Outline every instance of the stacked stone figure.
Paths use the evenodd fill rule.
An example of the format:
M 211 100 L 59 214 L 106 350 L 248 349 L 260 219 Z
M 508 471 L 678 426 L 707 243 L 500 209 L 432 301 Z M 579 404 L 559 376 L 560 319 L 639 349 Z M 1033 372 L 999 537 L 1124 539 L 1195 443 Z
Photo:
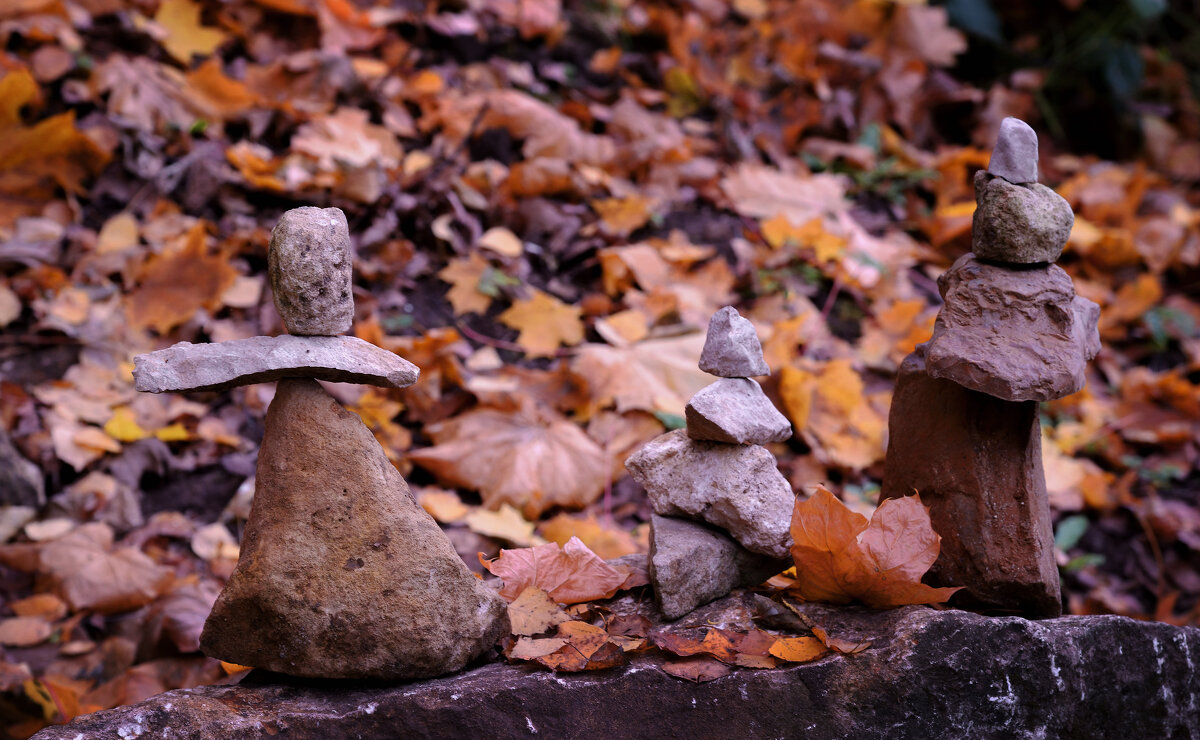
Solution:
M 353 320 L 352 257 L 346 218 L 339 209 L 301 208 L 286 212 L 273 231 L 269 254 L 269 273 L 277 307 L 291 334 L 203 345 L 185 343 L 135 358 L 135 387 L 150 392 L 213 390 L 278 379 L 258 457 L 255 496 L 237 567 L 206 621 L 200 642 L 204 653 L 225 661 L 303 677 L 385 679 L 429 677 L 459 670 L 494 644 L 509 628 L 504 600 L 471 574 L 434 520 L 417 504 L 407 485 L 365 425 L 324 390 L 315 379 L 403 387 L 417 381 L 418 368 L 398 356 L 345 333 Z
M 889 418 L 889 440 L 881 499 L 919 494 L 930 510 L 934 528 L 942 537 L 941 554 L 926 580 L 937 586 L 964 586 L 953 603 L 1002 612 L 1049 618 L 1061 614 L 1060 582 L 1054 557 L 1052 524 L 1042 463 L 1038 403 L 1072 394 L 1084 386 L 1086 363 L 1099 352 L 1098 305 L 1076 295 L 1069 275 L 1053 263 L 1064 249 L 1074 218 L 1068 202 L 1038 182 L 1037 136 L 1023 121 L 1005 118 L 988 168 L 975 178 L 977 206 L 973 224 L 973 251 L 959 259 L 937 282 L 945 303 L 937 319 L 932 338 L 906 358 L 900 369 Z
M 667 433 L 646 444 L 625 462 L 632 476 L 646 488 L 652 506 L 650 576 L 662 613 L 673 620 L 739 587 L 756 585 L 789 567 L 790 522 L 795 496 L 764 443 L 783 441 L 791 437 L 791 426 L 751 377 L 770 374 L 753 325 L 728 306 L 712 316 L 699 367 L 720 379 L 695 394 L 686 407 L 686 429 Z

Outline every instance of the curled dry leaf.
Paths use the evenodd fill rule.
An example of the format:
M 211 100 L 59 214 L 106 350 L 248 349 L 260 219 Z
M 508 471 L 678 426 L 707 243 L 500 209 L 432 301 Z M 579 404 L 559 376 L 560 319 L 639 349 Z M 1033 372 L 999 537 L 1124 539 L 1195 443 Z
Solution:
M 499 594 L 510 602 L 531 586 L 541 589 L 560 604 L 573 604 L 612 597 L 622 587 L 630 573 L 607 564 L 576 538 L 572 538 L 563 548 L 554 543 L 516 550 L 501 550 L 500 555 L 490 562 L 480 557 L 482 565 L 505 582 Z
M 791 528 L 794 544 L 791 552 L 796 564 L 797 579 L 795 589 L 807 600 L 843 603 L 856 600 L 875 608 L 888 608 L 910 604 L 943 603 L 959 588 L 934 588 L 921 583 L 920 579 L 936 560 L 940 550 L 940 538 L 932 529 L 928 513 L 917 496 L 889 500 L 880 505 L 870 521 L 849 509 L 825 488 L 819 488 L 811 498 L 796 502 Z

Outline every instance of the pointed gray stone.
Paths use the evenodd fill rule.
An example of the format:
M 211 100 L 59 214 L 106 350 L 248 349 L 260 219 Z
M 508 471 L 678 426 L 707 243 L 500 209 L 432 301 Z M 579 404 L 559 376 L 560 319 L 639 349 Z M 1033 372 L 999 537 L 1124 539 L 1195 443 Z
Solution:
M 285 212 L 273 230 L 268 255 L 268 269 L 276 306 L 290 334 L 299 335 L 333 336 L 346 333 L 351 328 L 354 311 L 352 284 L 353 259 L 347 222 L 344 213 L 338 208 L 302 207 Z
M 727 306 L 717 311 L 710 320 L 706 340 L 698 366 L 702 371 L 721 377 L 748 377 L 770 375 L 770 370 L 764 359 L 761 344 L 752 323 L 741 316 L 733 307 Z
M 784 441 L 791 437 L 792 429 L 789 422 L 770 401 L 757 382 L 748 378 L 721 378 L 695 394 L 687 405 L 685 411 L 688 436 L 693 439 L 734 444 L 759 444 Z
M 989 162 L 988 171 L 1015 184 L 1037 183 L 1038 179 L 1038 142 L 1037 135 L 1030 126 L 1020 119 L 1008 116 L 1001 123 L 996 144 Z
M 778 469 L 773 455 L 763 447 L 755 445 L 734 445 L 693 440 L 681 429 L 662 435 L 647 443 L 627 459 L 626 467 L 632 476 L 645 487 L 654 512 L 666 516 L 681 516 L 704 521 L 724 529 L 750 551 L 778 558 L 787 558 L 792 543 L 790 524 L 795 497 L 789 484 Z
M 726 534 L 710 526 L 684 519 L 653 514 L 651 518 L 649 575 L 661 610 L 668 619 L 677 619 L 702 605 L 727 594 L 734 588 L 756 586 L 791 566 L 791 561 L 754 553 L 744 548 Z
M 222 390 L 242 385 L 292 378 L 310 378 L 335 382 L 359 383 L 398 388 L 413 384 L 420 373 L 417 367 L 399 356 L 355 337 L 341 336 L 335 337 L 282 335 L 274 337 L 261 336 L 212 344 L 195 344 L 181 342 L 165 349 L 135 357 L 134 379 L 136 390 L 155 393 Z

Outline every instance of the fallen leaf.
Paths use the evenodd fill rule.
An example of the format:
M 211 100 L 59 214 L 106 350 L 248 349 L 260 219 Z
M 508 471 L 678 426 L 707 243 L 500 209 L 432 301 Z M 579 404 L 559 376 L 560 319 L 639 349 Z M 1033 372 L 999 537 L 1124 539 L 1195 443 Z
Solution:
M 572 369 L 588 382 L 593 407 L 597 409 L 612 405 L 621 413 L 633 410 L 657 411 L 682 416 L 687 402 L 694 394 L 714 381 L 714 377 L 698 370 L 698 363 L 705 339 L 703 332 L 670 338 L 642 341 L 627 347 L 612 347 L 596 344 L 585 344 L 572 362 Z
M 525 252 L 523 242 L 510 230 L 504 227 L 494 227 L 489 229 L 481 235 L 477 243 L 480 248 L 488 250 L 509 258 L 518 258 Z
M 566 644 L 553 653 L 536 658 L 537 662 L 553 670 L 571 672 L 587 670 L 596 670 L 623 665 L 626 661 L 622 650 L 609 640 L 608 633 L 603 629 L 581 621 L 567 621 L 558 625 L 557 637 L 566 640 Z
M 139 244 L 139 225 L 135 216 L 128 212 L 122 212 L 107 220 L 101 228 L 98 234 L 95 248 L 96 254 L 105 254 L 123 251 Z
M 481 407 L 448 420 L 428 426 L 425 431 L 436 441 L 435 446 L 410 452 L 409 459 L 432 472 L 447 483 L 479 491 L 486 505 L 492 507 L 507 503 L 520 508 L 527 517 L 535 518 L 543 511 L 554 506 L 581 508 L 596 499 L 602 491 L 608 466 L 605 452 L 575 424 L 556 414 L 526 406 L 511 412 Z
M 645 225 L 652 215 L 650 209 L 653 202 L 650 198 L 635 194 L 621 198 L 612 198 L 592 201 L 591 206 L 599 216 L 606 232 L 615 236 L 625 237 Z
M 612 521 L 605 525 L 592 514 L 582 518 L 561 513 L 542 524 L 539 531 L 542 537 L 549 541 L 564 545 L 573 537 L 577 538 L 600 557 L 607 560 L 638 552 L 639 548 L 628 531 L 618 528 Z
M 514 301 L 512 306 L 499 315 L 498 319 L 506 325 L 519 330 L 517 341 L 531 356 L 552 356 L 560 346 L 573 346 L 583 341 L 584 333 L 580 308 L 565 303 L 542 291 L 534 290 L 532 298 Z
M 654 643 L 661 649 L 680 656 L 706 655 L 726 663 L 733 663 L 738 653 L 736 641 L 741 637 L 737 633 L 715 628 L 708 628 L 704 637 L 698 640 L 686 634 L 675 632 L 659 632 L 651 636 Z
M 711 658 L 700 656 L 668 661 L 662 665 L 662 670 L 669 675 L 697 683 L 703 683 L 715 680 L 729 675 L 733 670 L 724 663 Z
M 131 443 L 145 438 L 151 434 L 138 424 L 134 412 L 128 406 L 122 406 L 115 409 L 112 417 L 104 426 L 104 432 L 117 441 L 125 443 Z
M 794 426 L 825 462 L 854 470 L 862 470 L 884 457 L 887 426 L 885 394 L 869 396 L 865 393 L 864 383 L 848 359 L 836 359 L 811 368 L 785 365 L 780 375 L 779 391 L 784 407 Z
M 940 550 L 940 538 L 932 529 L 927 511 L 918 496 L 890 499 L 879 506 L 869 523 L 865 517 L 850 510 L 826 489 L 820 486 L 809 499 L 796 501 L 791 528 L 794 544 L 791 552 L 796 565 L 796 589 L 806 600 L 842 603 L 857 600 L 874 608 L 888 608 L 910 604 L 943 603 L 959 588 L 934 588 L 920 583 L 920 579 L 937 558 Z
M 59 591 L 73 610 L 92 609 L 104 615 L 132 610 L 149 602 L 157 596 L 171 574 L 139 550 L 128 547 L 113 548 L 113 531 L 106 523 L 91 523 L 81 525 L 68 534 L 43 546 L 39 556 L 41 568 L 58 582 Z
M 478 508 L 465 515 L 465 522 L 471 531 L 486 536 L 506 541 L 518 546 L 533 546 L 544 544 L 544 540 L 534 535 L 535 523 L 525 519 L 517 509 L 506 503 L 494 511 Z
M 137 281 L 139 285 L 126 299 L 126 314 L 130 323 L 136 328 L 152 328 L 164 335 L 178 325 L 192 318 L 198 309 L 205 308 L 211 311 L 219 308 L 222 294 L 234 283 L 238 274 L 223 256 L 206 254 L 206 228 L 203 222 L 197 222 L 188 232 L 182 246 L 172 252 L 148 260 Z
M 461 519 L 467 515 L 471 510 L 455 492 L 428 488 L 424 488 L 417 491 L 417 501 L 427 513 L 440 523 L 450 523 Z M 476 529 L 477 533 L 487 534 Z M 515 544 L 527 544 L 522 541 Z
M 67 605 L 56 595 L 49 593 L 41 593 L 13 601 L 8 605 L 16 615 L 22 617 L 40 617 L 51 621 L 63 618 L 67 613 Z
M 202 7 L 191 0 L 161 0 L 154 20 L 166 32 L 166 38 L 161 41 L 164 49 L 176 59 L 185 64 L 190 64 L 194 55 L 208 56 L 226 41 L 226 34 L 218 29 L 202 25 L 200 18 Z
M 815 637 L 808 637 L 779 637 L 770 648 L 770 654 L 784 661 L 796 663 L 812 661 L 826 654 L 830 651 L 823 642 Z
M 190 545 L 194 554 L 203 560 L 210 561 L 220 558 L 238 559 L 239 553 L 239 548 L 235 539 L 226 526 L 218 521 L 198 528 L 191 538 Z
M 539 588 L 560 604 L 573 604 L 612 597 L 628 579 L 628 574 L 607 564 L 574 537 L 563 547 L 553 543 L 517 550 L 501 550 L 500 555 L 491 561 L 480 560 L 486 568 L 505 582 L 499 594 L 511 601 L 531 586 Z
M 50 637 L 53 632 L 53 626 L 43 617 L 34 617 L 19 616 L 0 619 L 0 645 L 12 647 L 29 647 L 40 644 Z
M 520 595 L 508 605 L 508 612 L 512 634 L 530 636 L 540 634 L 563 622 L 570 621 L 571 617 L 543 590 L 531 586 L 522 591 Z
M 522 660 L 534 660 L 557 652 L 567 644 L 567 640 L 562 638 L 540 638 L 520 637 L 511 650 L 507 653 L 507 657 Z
M 488 271 L 493 269 L 487 259 L 475 251 L 464 258 L 454 258 L 441 270 L 437 273 L 439 279 L 452 285 L 446 296 L 457 315 L 474 312 L 483 315 L 492 303 L 492 297 L 480 290 L 481 282 Z

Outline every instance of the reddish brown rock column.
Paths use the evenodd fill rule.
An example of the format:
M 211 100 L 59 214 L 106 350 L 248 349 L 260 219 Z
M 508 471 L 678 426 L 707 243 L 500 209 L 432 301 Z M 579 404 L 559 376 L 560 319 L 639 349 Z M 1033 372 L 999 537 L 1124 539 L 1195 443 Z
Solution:
M 1061 614 L 1059 577 L 1053 554 L 1052 525 L 1042 464 L 1037 401 L 1011 402 L 965 388 L 953 382 L 928 376 L 921 347 L 902 363 L 889 416 L 890 438 L 881 499 L 900 497 L 919 491 L 923 502 L 929 506 L 933 527 L 942 537 L 940 557 L 925 579 L 934 586 L 967 586 L 952 602 L 961 606 L 1049 617 Z

